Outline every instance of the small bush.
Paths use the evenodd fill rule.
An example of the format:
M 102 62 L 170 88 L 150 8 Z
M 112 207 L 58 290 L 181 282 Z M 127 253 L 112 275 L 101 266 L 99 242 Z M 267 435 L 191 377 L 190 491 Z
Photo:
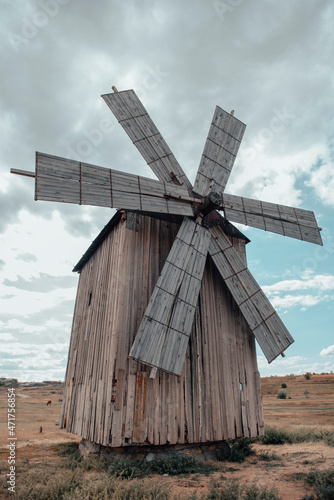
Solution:
M 287 391 L 283 389 L 280 389 L 277 394 L 277 398 L 280 399 L 286 399 L 287 397 Z
M 149 472 L 161 474 L 168 474 L 172 476 L 182 474 L 203 473 L 205 474 L 210 473 L 217 469 L 216 467 L 211 465 L 198 462 L 194 457 L 181 454 L 172 454 L 169 458 L 165 459 L 155 460 L 149 463 Z
M 306 475 L 305 480 L 306 484 L 314 488 L 314 494 L 305 498 L 317 500 L 332 500 L 334 497 L 334 469 L 322 471 L 316 470 L 312 470 Z
M 116 477 L 120 477 L 124 479 L 144 477 L 152 473 L 159 474 L 166 474 L 173 476 L 184 474 L 201 473 L 207 474 L 216 470 L 216 467 L 211 465 L 198 462 L 194 457 L 178 454 L 172 454 L 171 456 L 165 459 L 155 459 L 150 462 L 138 460 L 134 462 L 127 458 L 119 460 L 109 465 L 108 470 L 109 474 Z
M 78 466 L 78 464 L 82 462 L 82 458 L 80 454 L 79 448 L 79 444 L 75 442 L 69 442 L 67 443 L 61 443 L 54 446 L 55 451 L 62 457 L 66 457 L 66 461 L 64 461 L 63 466 L 66 468 L 73 470 Z
M 148 474 L 148 462 L 136 461 L 132 462 L 129 458 L 122 458 L 109 465 L 108 469 L 108 473 L 112 476 L 119 477 L 123 479 L 136 478 L 143 477 Z
M 227 442 L 228 446 L 225 447 L 218 451 L 218 460 L 222 461 L 227 460 L 231 462 L 236 462 L 241 463 L 245 461 L 246 457 L 255 454 L 254 450 L 251 448 L 252 440 L 244 437 L 236 440 L 228 440 Z
M 260 437 L 260 441 L 264 444 L 269 444 L 280 445 L 285 443 L 288 442 L 288 434 L 285 430 L 276 428 L 274 427 L 266 426 L 264 436 Z
M 306 372 L 304 375 L 304 376 L 306 380 L 310 380 L 312 375 L 310 372 Z
M 286 383 L 282 383 L 281 386 L 282 389 L 286 389 L 287 388 L 287 384 Z

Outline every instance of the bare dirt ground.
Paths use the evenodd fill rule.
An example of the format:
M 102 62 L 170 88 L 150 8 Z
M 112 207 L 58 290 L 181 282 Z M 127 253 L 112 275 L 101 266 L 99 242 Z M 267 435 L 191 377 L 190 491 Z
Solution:
M 328 445 L 323 442 L 315 443 L 304 442 L 299 444 L 269 445 L 253 444 L 256 455 L 249 457 L 241 464 L 225 462 L 219 463 L 220 470 L 210 476 L 217 479 L 221 477 L 235 479 L 242 483 L 264 485 L 277 488 L 280 497 L 284 500 L 299 500 L 310 492 L 299 478 L 303 473 L 307 473 L 313 468 L 322 470 L 334 468 L 334 447 Z M 334 431 L 334 375 L 313 375 L 309 381 L 304 376 L 286 377 L 270 377 L 262 379 L 262 392 L 266 425 L 287 429 L 297 429 L 301 427 L 307 427 Z M 53 444 L 72 441 L 79 442 L 81 438 L 59 429 L 55 422 L 60 419 L 62 390 L 50 387 L 24 388 L 16 388 L 16 420 L 15 437 L 17 437 L 17 460 L 28 460 L 32 467 L 42 462 L 55 465 L 60 459 L 52 448 Z M 181 496 L 207 491 L 211 478 L 197 474 L 193 477 L 185 478 L 159 477 L 159 482 L 172 485 L 174 494 Z M 8 451 L 6 447 L 9 435 L 7 425 L 7 388 L 0 387 L 0 457 L 2 461 L 2 476 L 7 466 Z M 288 398 L 285 400 L 277 399 L 277 393 L 283 382 L 287 385 Z M 260 458 L 263 453 L 277 456 L 275 460 L 265 461 Z M 45 404 L 48 400 L 52 401 L 51 407 Z M 41 425 L 43 429 L 42 433 L 38 432 Z

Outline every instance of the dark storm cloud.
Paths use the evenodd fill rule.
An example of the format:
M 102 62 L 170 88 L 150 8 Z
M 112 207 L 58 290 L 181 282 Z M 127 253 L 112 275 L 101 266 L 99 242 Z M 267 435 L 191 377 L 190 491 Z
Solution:
M 44 273 L 40 273 L 38 277 L 34 277 L 28 280 L 23 278 L 19 275 L 16 281 L 6 279 L 2 282 L 5 286 L 14 287 L 18 289 L 36 292 L 44 293 L 59 289 L 75 287 L 77 283 L 76 277 L 72 276 L 52 276 L 48 274 Z

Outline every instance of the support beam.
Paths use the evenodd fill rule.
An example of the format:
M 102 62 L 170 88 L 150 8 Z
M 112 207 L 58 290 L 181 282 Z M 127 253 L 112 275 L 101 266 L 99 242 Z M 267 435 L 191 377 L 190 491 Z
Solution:
M 24 176 L 29 177 L 35 178 L 35 172 L 28 171 L 12 168 L 11 167 L 10 173 Z

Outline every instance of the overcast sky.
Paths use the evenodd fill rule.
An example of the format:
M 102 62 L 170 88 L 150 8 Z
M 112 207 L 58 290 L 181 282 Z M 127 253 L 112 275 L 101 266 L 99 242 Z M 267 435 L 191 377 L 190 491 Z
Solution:
M 334 369 L 333 303 L 334 291 L 334 255 L 333 100 L 334 4 L 329 0 L 278 1 L 270 0 L 156 0 L 99 1 L 77 0 L 0 0 L 1 13 L 0 174 L 0 328 L 1 352 L 0 375 L 23 380 L 64 379 L 78 275 L 71 272 L 73 267 L 112 214 L 112 210 L 34 201 L 34 179 L 10 175 L 10 167 L 34 171 L 35 150 L 154 178 L 153 174 L 101 98 L 114 85 L 120 90 L 134 88 L 191 181 L 194 180 L 215 106 L 220 105 L 248 125 L 226 192 L 313 210 L 322 229 L 323 247 L 248 228 L 241 228 L 252 242 L 246 246 L 250 270 L 268 295 L 295 340 L 285 356 L 269 365 L 259 349 L 260 375 L 330 371 Z

